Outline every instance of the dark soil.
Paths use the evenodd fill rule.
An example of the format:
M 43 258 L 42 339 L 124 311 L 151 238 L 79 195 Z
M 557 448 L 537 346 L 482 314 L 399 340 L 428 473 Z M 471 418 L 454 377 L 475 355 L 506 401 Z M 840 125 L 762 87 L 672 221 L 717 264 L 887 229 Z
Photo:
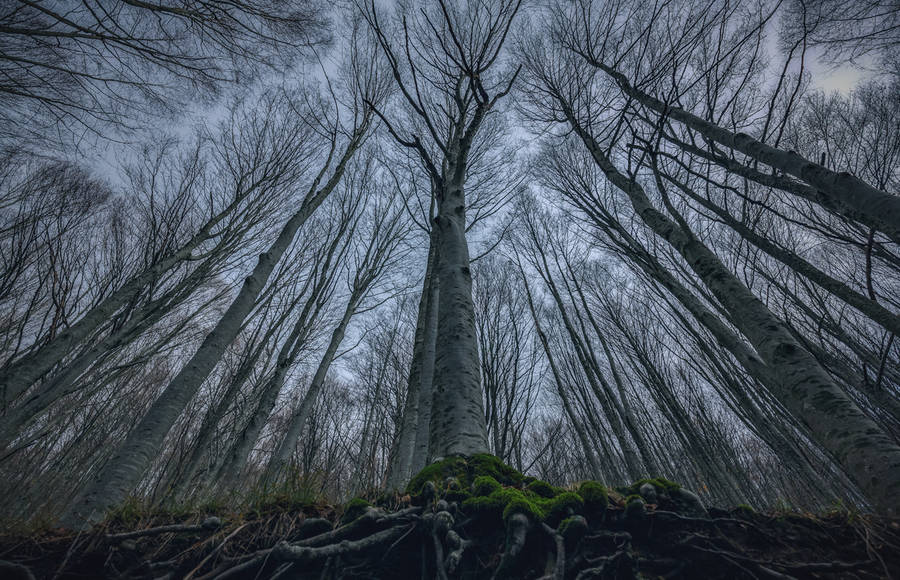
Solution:
M 625 578 L 856 578 L 863 579 L 900 577 L 900 521 L 840 512 L 817 516 L 787 512 L 757 513 L 749 509 L 709 510 L 708 516 L 698 517 L 636 504 L 612 493 L 607 507 L 590 516 L 573 516 L 554 526 L 519 515 L 505 518 L 490 512 L 466 513 L 459 502 L 405 497 L 382 498 L 379 508 L 362 507 L 360 516 L 348 522 L 339 508 L 282 506 L 250 514 L 155 515 L 132 521 L 116 517 L 84 533 L 56 530 L 9 533 L 0 536 L 0 578 L 84 579 L 89 578 L 439 578 L 546 578 L 550 579 Z

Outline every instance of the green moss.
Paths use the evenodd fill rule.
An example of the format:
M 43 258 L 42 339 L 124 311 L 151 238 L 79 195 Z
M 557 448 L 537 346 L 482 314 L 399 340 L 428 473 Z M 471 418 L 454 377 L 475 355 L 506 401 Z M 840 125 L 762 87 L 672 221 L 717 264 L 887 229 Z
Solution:
M 740 512 L 748 514 L 752 514 L 756 511 L 750 506 L 746 504 L 738 504 L 736 507 Z
M 438 489 L 442 489 L 443 482 L 446 477 L 455 476 L 464 470 L 464 458 L 456 456 L 441 461 L 430 464 L 421 470 L 407 485 L 406 492 L 411 495 L 416 495 L 420 494 L 424 485 L 429 481 L 433 482 Z
M 493 513 L 497 515 L 501 515 L 508 504 L 516 500 L 524 497 L 519 490 L 512 488 L 504 488 L 500 487 L 487 496 L 469 498 L 463 502 L 463 507 L 473 512 L 488 513 Z
M 640 494 L 640 487 L 645 484 L 649 484 L 653 486 L 657 492 L 667 494 L 674 490 L 680 489 L 682 487 L 677 483 L 673 482 L 661 477 L 655 477 L 657 478 L 645 479 L 641 479 L 628 486 L 623 488 L 619 488 L 623 495 L 628 496 Z
M 503 505 L 499 503 L 497 498 L 493 493 L 492 495 L 473 497 L 465 500 L 462 505 L 469 513 L 480 513 L 482 514 L 496 511 L 502 514 Z
M 571 492 L 564 492 L 548 501 L 545 510 L 547 522 L 553 525 L 565 518 L 583 509 L 584 503 L 583 499 L 578 494 Z
M 625 516 L 629 518 L 641 517 L 645 512 L 645 502 L 641 496 L 636 494 L 628 497 L 626 501 Z
M 434 483 L 440 495 L 447 487 L 446 483 L 450 477 L 461 491 L 469 489 L 476 478 L 480 476 L 489 476 L 502 485 L 510 486 L 521 485 L 523 478 L 522 474 L 504 463 L 497 457 L 487 454 L 476 454 L 470 457 L 455 455 L 427 466 L 410 481 L 405 492 L 411 495 L 419 495 L 425 483 L 429 481 Z
M 648 483 L 654 486 L 659 491 L 663 491 L 667 492 L 679 489 L 682 487 L 677 483 L 673 482 L 661 477 L 649 479 L 642 479 L 634 483 L 631 487 L 638 489 L 644 484 Z
M 577 492 L 584 501 L 585 508 L 592 512 L 599 512 L 605 510 L 608 504 L 608 496 L 606 487 L 599 483 L 594 481 L 585 481 L 579 487 Z
M 575 515 L 566 518 L 561 522 L 557 528 L 557 532 L 562 535 L 568 546 L 572 546 L 582 539 L 588 530 L 588 525 L 586 519 L 579 515 Z
M 571 492 L 563 492 L 553 498 L 544 498 L 529 490 L 524 491 L 509 487 L 497 489 L 487 496 L 481 496 L 473 497 L 463 502 L 463 508 L 472 513 L 491 514 L 495 516 L 500 516 L 505 520 L 515 513 L 523 513 L 533 521 L 546 521 L 552 525 L 567 517 L 573 512 L 577 512 L 583 508 L 584 502 L 580 496 Z
M 519 493 L 518 496 L 513 498 L 504 508 L 502 516 L 504 521 L 508 520 L 511 516 L 517 513 L 521 513 L 527 516 L 531 521 L 538 522 L 542 520 L 543 512 L 540 506 L 526 498 L 523 494 Z
M 551 485 L 543 481 L 534 479 L 535 480 L 527 484 L 526 489 L 544 498 L 552 498 L 562 493 L 565 490 Z
M 475 454 L 469 458 L 468 463 L 471 469 L 471 478 L 481 475 L 487 475 L 492 477 L 499 483 L 507 486 L 520 485 L 523 480 L 523 475 L 513 468 L 505 464 L 498 457 L 488 454 Z
M 501 489 L 501 485 L 493 477 L 486 475 L 475 477 L 472 487 L 472 491 L 473 495 L 478 497 L 487 496 L 500 489 Z
M 357 497 L 352 499 L 345 505 L 343 515 L 340 521 L 344 524 L 351 522 L 362 516 L 371 505 L 369 502 L 362 498 Z
M 580 494 L 570 492 L 533 478 L 527 478 L 495 457 L 487 454 L 478 454 L 470 457 L 454 456 L 428 466 L 413 479 L 407 488 L 408 493 L 415 495 L 430 481 L 438 487 L 438 494 L 449 501 L 461 501 L 463 509 L 469 513 L 489 515 L 506 520 L 515 513 L 523 513 L 534 522 L 543 521 L 554 524 L 585 508 L 585 501 Z M 585 493 L 595 507 L 606 505 L 606 491 L 601 484 L 585 487 Z M 471 496 L 449 497 L 454 494 L 460 494 L 469 489 L 473 490 Z M 520 489 L 524 481 L 528 481 L 527 488 Z
M 515 513 L 523 513 L 533 521 L 541 521 L 545 518 L 546 508 L 545 502 L 551 500 L 544 500 L 532 493 L 524 492 L 518 489 L 509 487 L 500 487 L 487 496 L 473 497 L 463 502 L 463 508 L 471 513 L 478 513 L 495 517 L 501 517 L 506 520 Z

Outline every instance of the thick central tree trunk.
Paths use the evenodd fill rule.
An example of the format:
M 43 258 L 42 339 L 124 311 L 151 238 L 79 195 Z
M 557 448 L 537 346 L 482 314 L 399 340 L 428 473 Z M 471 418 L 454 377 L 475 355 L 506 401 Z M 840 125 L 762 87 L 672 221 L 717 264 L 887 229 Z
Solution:
M 452 177 L 445 183 L 440 200 L 439 213 L 433 226 L 437 229 L 437 272 L 440 290 L 436 344 L 433 403 L 430 425 L 430 457 L 444 457 L 451 454 L 471 454 L 489 451 L 484 415 L 480 376 L 480 365 L 476 335 L 469 255 L 466 237 L 465 200 L 463 187 L 464 171 L 450 171 Z

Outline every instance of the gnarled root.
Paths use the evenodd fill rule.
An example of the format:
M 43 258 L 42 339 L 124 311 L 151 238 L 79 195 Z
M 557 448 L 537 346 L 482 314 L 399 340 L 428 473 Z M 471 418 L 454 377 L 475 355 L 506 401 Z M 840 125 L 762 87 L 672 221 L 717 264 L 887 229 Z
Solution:
M 218 580 L 237 577 L 244 573 L 266 565 L 269 561 L 300 562 L 315 562 L 350 554 L 356 554 L 369 551 L 376 552 L 379 547 L 392 545 L 412 530 L 417 522 L 423 518 L 418 515 L 422 508 L 415 507 L 388 514 L 378 509 L 372 508 L 355 520 L 334 530 L 292 543 L 281 542 L 271 549 L 257 551 L 250 559 L 218 570 L 209 576 Z M 372 531 L 382 527 L 381 531 Z
M 455 573 L 460 563 L 465 552 L 474 543 L 470 540 L 461 538 L 458 533 L 453 530 L 449 530 L 445 538 L 446 543 L 453 549 L 446 558 L 445 565 L 448 573 L 451 574 Z
M 524 548 L 528 532 L 531 526 L 529 519 L 524 514 L 516 513 L 510 516 L 507 521 L 506 538 L 506 547 L 500 562 L 494 574 L 493 579 L 501 578 L 509 569 L 514 568 Z
M 0 573 L 2 573 L 3 577 L 12 580 L 35 580 L 35 577 L 29 568 L 21 564 L 4 560 L 0 560 Z
M 556 554 L 553 573 L 540 580 L 564 580 L 565 576 L 565 568 L 566 564 L 565 555 L 565 542 L 563 536 L 556 530 L 546 524 L 542 524 L 544 531 L 548 533 L 554 541 L 556 546 Z
M 222 521 L 217 517 L 209 517 L 200 524 L 183 524 L 167 525 L 130 532 L 115 534 L 107 534 L 106 539 L 114 541 L 123 541 L 136 538 L 163 534 L 167 533 L 190 532 L 204 531 L 205 530 L 211 531 L 218 530 L 222 525 Z
M 298 546 L 283 542 L 276 545 L 272 552 L 272 558 L 286 561 L 303 562 L 313 561 L 330 557 L 365 551 L 398 540 L 408 529 L 404 526 L 396 526 L 374 533 L 357 541 L 344 540 L 338 543 L 318 547 Z

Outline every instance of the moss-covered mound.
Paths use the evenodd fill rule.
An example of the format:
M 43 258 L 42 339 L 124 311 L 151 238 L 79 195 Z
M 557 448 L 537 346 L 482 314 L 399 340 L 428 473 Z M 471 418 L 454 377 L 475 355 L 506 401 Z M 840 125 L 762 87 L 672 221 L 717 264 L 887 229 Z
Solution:
M 662 510 L 672 511 L 694 517 L 703 517 L 707 515 L 700 499 L 693 493 L 683 488 L 678 484 L 663 478 L 658 477 L 650 479 L 642 479 L 626 487 L 620 487 L 616 490 L 626 497 L 626 504 L 634 498 L 640 499 L 643 504 L 651 504 Z
M 518 473 L 489 456 L 449 458 L 425 469 L 410 487 L 417 495 L 373 492 L 339 506 L 309 506 L 272 513 L 259 511 L 167 514 L 147 511 L 138 504 L 126 505 L 90 531 L 78 533 L 49 529 L 0 534 L 0 578 L 77 579 L 83 578 L 150 579 L 170 577 L 253 579 L 275 577 L 311 579 L 445 578 L 449 580 L 616 578 L 728 579 L 757 578 L 883 578 L 900 567 L 900 522 L 843 511 L 819 515 L 788 512 L 756 512 L 744 505 L 728 511 L 711 508 L 692 516 L 691 493 L 674 483 L 656 478 L 612 489 L 590 480 L 564 489 Z
M 500 516 L 504 521 L 514 514 L 521 513 L 534 522 L 542 522 L 547 521 L 557 523 L 562 519 L 582 509 L 584 501 L 578 494 L 563 491 L 550 497 L 544 497 L 528 489 L 523 490 L 510 487 L 499 487 L 487 495 L 471 497 L 462 502 L 462 506 L 464 510 L 477 514 Z
M 595 514 L 606 507 L 607 499 L 605 487 L 596 482 L 585 482 L 576 491 L 570 491 L 531 477 L 526 477 L 494 456 L 481 454 L 469 457 L 463 456 L 452 456 L 429 465 L 413 478 L 407 487 L 407 491 L 413 498 L 414 503 L 421 504 L 431 500 L 444 500 L 450 502 L 459 502 L 463 510 L 474 515 L 501 518 L 506 522 L 513 514 L 522 514 L 533 522 L 545 522 L 555 525 L 567 517 L 585 511 L 586 507 L 590 513 Z
M 372 504 L 362 498 L 357 497 L 349 501 L 344 507 L 341 519 L 341 523 L 346 524 L 355 520 L 364 514 Z
M 523 475 L 494 456 L 489 454 L 477 454 L 470 456 L 454 455 L 427 466 L 414 477 L 410 481 L 405 491 L 411 495 L 420 495 L 428 482 L 433 483 L 437 491 L 445 490 L 449 487 L 455 487 L 461 490 L 469 490 L 473 482 L 480 476 L 490 477 L 501 485 L 510 486 L 520 486 L 523 480 Z

